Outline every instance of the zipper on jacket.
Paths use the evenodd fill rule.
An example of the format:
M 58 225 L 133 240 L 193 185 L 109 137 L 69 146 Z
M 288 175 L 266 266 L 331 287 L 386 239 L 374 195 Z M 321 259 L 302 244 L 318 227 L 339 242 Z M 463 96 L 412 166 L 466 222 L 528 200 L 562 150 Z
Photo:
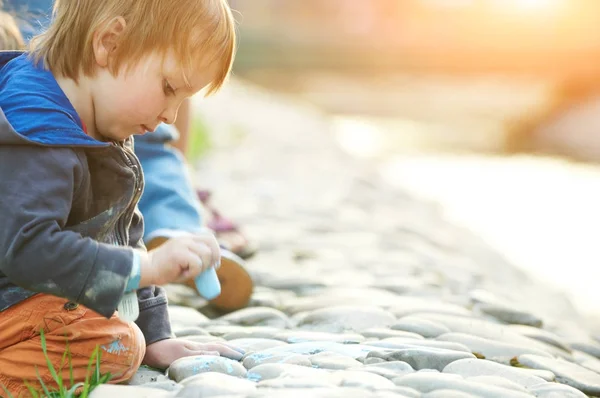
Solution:
M 137 203 L 142 193 L 143 187 L 141 165 L 136 155 L 121 143 L 113 143 L 113 145 L 118 148 L 119 152 L 127 165 L 134 173 L 134 191 L 133 196 L 125 211 L 118 221 L 117 238 L 119 245 L 124 246 L 128 246 L 128 234 L 125 221 L 131 217 L 132 217 Z

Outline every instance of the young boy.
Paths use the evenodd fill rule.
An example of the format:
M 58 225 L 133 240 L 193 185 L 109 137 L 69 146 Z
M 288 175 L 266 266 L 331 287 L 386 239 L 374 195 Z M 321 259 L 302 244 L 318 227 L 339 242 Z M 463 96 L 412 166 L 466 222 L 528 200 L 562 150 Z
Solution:
M 253 282 L 244 267 L 244 261 L 235 254 L 247 257 L 257 250 L 239 231 L 233 223 L 223 217 L 208 204 L 203 209 L 204 199 L 201 203 L 198 197 L 207 193 L 201 190 L 197 197 L 183 154 L 186 154 L 191 120 L 190 99 L 183 101 L 179 108 L 177 120 L 174 125 L 160 124 L 153 134 L 140 135 L 136 137 L 134 151 L 140 162 L 144 175 L 145 184 L 138 206 L 144 219 L 144 241 L 147 249 L 153 249 L 173 236 L 179 235 L 183 232 L 193 233 L 203 229 L 201 225 L 205 224 L 213 231 L 221 246 L 221 265 L 217 272 L 221 287 L 221 294 L 209 302 L 216 310 L 227 311 L 235 310 L 246 306 L 252 294 Z M 0 40 L 0 49 L 13 50 L 22 48 L 23 42 L 46 30 L 51 21 L 53 0 L 5 0 L 5 8 L 19 18 L 22 37 L 11 17 L 5 26 L 7 33 L 12 33 L 10 40 Z M 193 279 L 186 282 L 195 288 Z M 4 27 L 0 17 L 0 30 Z M 215 216 L 205 218 L 205 214 Z
M 233 58 L 235 37 L 232 15 L 224 0 L 183 0 L 176 2 L 161 0 L 65 0 L 55 3 L 55 17 L 47 32 L 34 40 L 31 53 L 0 52 L 0 218 L 4 221 L 0 233 L 0 384 L 17 396 L 25 391 L 24 380 L 35 382 L 37 369 L 45 383 L 52 384 L 40 343 L 40 329 L 44 329 L 50 360 L 58 367 L 68 342 L 75 382 L 84 381 L 88 359 L 96 345 L 102 350 L 101 373 L 110 372 L 115 383 L 129 379 L 141 363 L 163 369 L 180 357 L 209 353 L 240 359 L 241 353 L 220 344 L 199 344 L 172 339 L 164 290 L 157 285 L 189 279 L 221 261 L 218 244 L 210 233 L 173 238 L 152 252 L 146 252 L 142 242 L 143 224 L 136 205 L 144 185 L 138 160 L 132 150 L 131 135 L 152 131 L 160 122 L 173 123 L 182 100 L 205 88 L 209 94 L 219 89 L 229 72 Z M 124 322 L 114 313 L 125 294 L 136 290 L 140 313 L 136 323 Z M 68 365 L 63 368 L 63 379 L 69 379 Z

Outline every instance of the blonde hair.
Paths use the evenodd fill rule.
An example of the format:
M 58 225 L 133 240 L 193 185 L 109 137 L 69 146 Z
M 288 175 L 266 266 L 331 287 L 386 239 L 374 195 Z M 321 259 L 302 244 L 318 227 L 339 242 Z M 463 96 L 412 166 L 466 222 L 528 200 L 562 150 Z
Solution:
M 94 34 L 119 16 L 125 19 L 126 26 L 112 55 L 114 61 L 110 66 L 111 73 L 115 74 L 125 62 L 129 68 L 149 53 L 157 51 L 164 57 L 171 50 L 182 67 L 185 81 L 191 71 L 196 68 L 217 63 L 218 73 L 207 88 L 206 96 L 216 92 L 223 84 L 231 69 L 234 57 L 236 43 L 235 22 L 226 0 L 56 0 L 53 10 L 53 21 L 46 32 L 32 39 L 30 49 L 35 60 L 42 60 L 52 72 L 77 81 L 82 73 L 86 76 L 93 76 L 95 69 L 92 39 Z
M 14 19 L 11 15 L 5 12 L 0 10 L 0 50 L 18 50 L 23 49 L 24 45 L 24 40 Z

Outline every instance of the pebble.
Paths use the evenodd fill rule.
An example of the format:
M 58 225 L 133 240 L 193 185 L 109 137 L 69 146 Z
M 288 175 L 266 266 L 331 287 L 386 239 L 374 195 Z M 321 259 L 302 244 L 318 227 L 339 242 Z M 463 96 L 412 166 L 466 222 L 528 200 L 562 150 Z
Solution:
M 522 354 L 533 354 L 548 357 L 552 356 L 547 352 L 527 346 L 508 343 L 484 338 L 463 333 L 448 333 L 437 337 L 438 341 L 459 343 L 465 346 L 478 357 L 487 359 L 504 364 L 510 364 L 511 359 Z
M 347 356 L 338 354 L 333 352 L 329 352 L 325 351 L 327 352 L 322 352 L 309 356 L 309 359 L 313 367 L 316 368 L 336 370 L 342 370 L 358 366 L 363 366 L 360 362 L 355 359 L 351 358 Z
M 236 339 L 228 340 L 228 344 L 243 349 L 247 354 L 272 348 L 286 345 L 287 343 L 279 340 L 263 338 L 240 338 Z
M 168 374 L 170 378 L 178 382 L 182 381 L 188 377 L 207 372 L 218 372 L 233 376 L 246 377 L 246 369 L 238 362 L 224 357 L 207 355 L 199 355 L 181 358 L 172 363 L 168 370 Z
M 205 397 L 231 395 L 247 395 L 256 391 L 256 383 L 249 380 L 220 373 L 214 372 L 208 372 L 189 377 L 180 382 L 185 387 L 177 396 L 187 395 L 193 397 Z
M 338 333 L 318 332 L 299 330 L 291 330 L 289 331 L 284 331 L 274 336 L 274 338 L 288 343 L 317 342 L 315 341 L 335 342 L 345 344 L 356 344 L 365 341 L 365 337 L 359 334 L 349 333 Z
M 89 396 L 91 398 L 113 398 L 117 397 L 140 398 L 169 398 L 174 397 L 172 393 L 168 391 L 140 386 L 132 386 L 118 385 L 104 384 L 96 387 Z
M 201 327 L 210 324 L 211 320 L 203 314 L 192 308 L 175 305 L 169 305 L 168 308 L 169 316 L 173 325 L 176 325 L 176 329 L 184 327 Z
M 216 319 L 215 321 L 223 321 L 231 324 L 245 326 L 265 326 L 279 328 L 286 328 L 290 326 L 290 320 L 286 314 L 273 308 L 263 307 L 249 307 L 228 314 Z
M 448 365 L 443 369 L 443 373 L 460 375 L 464 378 L 482 376 L 499 376 L 526 388 L 544 383 L 545 380 L 537 376 L 532 375 L 523 369 L 500 364 L 488 360 L 472 359 L 463 359 L 452 363 Z
M 517 358 L 520 365 L 536 369 L 548 370 L 554 373 L 558 382 L 569 385 L 589 395 L 600 395 L 600 374 L 594 372 L 579 365 L 560 359 L 549 358 L 532 355 L 522 355 Z
M 349 331 L 358 332 L 374 327 L 387 327 L 394 323 L 396 318 L 393 314 L 378 307 L 360 306 L 336 306 L 325 308 L 312 311 L 304 317 L 298 327 L 316 331 L 320 331 L 334 333 L 340 333 Z
M 440 375 L 433 373 L 414 373 L 397 378 L 392 381 L 397 385 L 410 387 L 427 394 L 432 391 L 445 389 L 459 391 L 479 397 L 494 398 L 531 398 L 530 394 L 522 392 L 491 385 L 465 380 L 456 375 L 444 375 L 445 376 L 455 376 L 457 377 L 439 377 L 443 375 Z
M 408 363 L 400 361 L 385 361 L 387 362 L 365 364 L 364 366 L 350 369 L 357 371 L 363 371 L 373 373 L 387 378 L 391 380 L 399 376 L 404 374 L 413 373 L 414 370 Z
M 399 338 L 393 337 L 395 338 L 388 338 L 374 342 L 368 342 L 369 345 L 376 347 L 395 349 L 412 348 L 419 347 L 438 348 L 466 352 L 471 352 L 471 350 L 466 346 L 462 344 L 454 342 L 439 341 L 426 339 L 415 339 Z
M 400 319 L 390 327 L 392 329 L 415 333 L 427 338 L 434 338 L 442 334 L 451 332 L 449 331 L 451 330 L 442 324 L 432 321 L 413 316 L 408 316 Z
M 425 339 L 422 335 L 412 332 L 400 330 L 393 330 L 393 324 L 391 328 L 371 328 L 361 331 L 362 336 L 368 338 L 372 338 L 383 339 L 396 337 L 414 339 Z
M 530 313 L 512 308 L 503 305 L 487 304 L 478 304 L 475 308 L 483 313 L 493 317 L 508 324 L 517 324 L 530 326 L 539 328 L 542 327 L 543 323 L 542 319 Z
M 476 358 L 470 353 L 442 349 L 421 347 L 423 348 L 407 348 L 384 353 L 377 352 L 377 351 L 369 353 L 367 357 L 373 356 L 385 359 L 389 361 L 401 361 L 407 363 L 417 370 L 426 369 L 435 369 L 441 371 L 449 364 L 460 359 L 471 358 Z

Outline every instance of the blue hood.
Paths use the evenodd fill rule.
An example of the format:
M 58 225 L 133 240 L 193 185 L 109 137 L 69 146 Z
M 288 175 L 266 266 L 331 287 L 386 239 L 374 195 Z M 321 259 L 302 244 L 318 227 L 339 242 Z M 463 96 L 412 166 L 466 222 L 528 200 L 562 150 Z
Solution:
M 0 52 L 0 144 L 21 144 L 25 143 L 54 146 L 70 146 L 101 147 L 109 145 L 89 137 L 83 130 L 81 121 L 77 113 L 51 73 L 40 65 L 35 65 L 26 53 L 15 51 Z

